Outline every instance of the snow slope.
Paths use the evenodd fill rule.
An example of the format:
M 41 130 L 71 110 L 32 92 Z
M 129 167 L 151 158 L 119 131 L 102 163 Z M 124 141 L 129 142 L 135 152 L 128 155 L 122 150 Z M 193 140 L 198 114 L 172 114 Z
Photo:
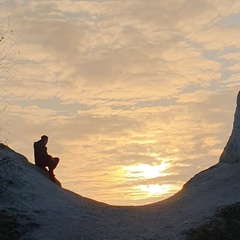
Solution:
M 24 234 L 22 240 L 129 240 L 181 240 L 185 239 L 184 231 L 197 226 L 204 222 L 207 218 L 211 217 L 218 208 L 227 205 L 235 203 L 240 201 L 240 96 L 240 92 L 237 98 L 237 107 L 233 126 L 233 130 L 228 142 L 221 156 L 218 164 L 206 170 L 201 172 L 188 181 L 178 193 L 168 199 L 154 204 L 137 207 L 122 207 L 112 206 L 89 199 L 83 197 L 65 189 L 61 188 L 52 182 L 34 165 L 28 162 L 26 158 L 0 143 L 0 210 L 5 210 L 12 214 L 16 215 L 21 225 L 20 231 Z
M 4 209 L 18 217 L 22 227 L 23 239 L 34 240 L 66 240 L 70 239 L 75 240 L 81 239 L 92 240 L 121 240 L 129 239 L 134 240 L 147 239 L 151 240 L 156 239 L 184 239 L 183 231 L 199 224 L 203 222 L 207 217 L 211 216 L 218 207 L 226 205 L 240 201 L 240 164 L 220 163 L 213 167 L 198 174 L 185 184 L 182 190 L 169 199 L 154 204 L 137 207 L 122 207 L 112 206 L 91 200 L 59 187 L 48 179 L 36 166 L 32 164 L 23 156 L 15 152 L 4 145 L 0 145 L 0 203 L 1 201 L 0 210 Z

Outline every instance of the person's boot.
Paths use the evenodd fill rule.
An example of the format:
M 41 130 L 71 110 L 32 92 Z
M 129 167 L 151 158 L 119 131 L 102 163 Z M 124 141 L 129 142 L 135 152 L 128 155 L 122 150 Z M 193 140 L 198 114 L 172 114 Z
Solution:
M 51 181 L 55 182 L 55 176 L 53 172 L 51 173 L 49 173 L 49 178 Z

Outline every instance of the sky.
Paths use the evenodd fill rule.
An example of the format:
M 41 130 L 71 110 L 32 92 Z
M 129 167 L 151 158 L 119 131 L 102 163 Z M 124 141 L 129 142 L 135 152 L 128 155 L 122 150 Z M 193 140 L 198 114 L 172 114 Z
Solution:
M 240 2 L 233 0 L 226 1 L 222 0 L 86 0 L 5 0 L 0 3 L 1 20 L 0 29 L 3 38 L 0 42 L 1 92 L 1 141 L 25 156 L 33 163 L 33 143 L 43 135 L 49 135 L 48 153 L 61 159 L 55 172 L 56 176 L 62 183 L 63 187 L 89 198 L 113 205 L 142 205 L 160 201 L 169 197 L 181 189 L 184 184 L 197 173 L 217 163 L 220 155 L 231 133 L 237 93 L 240 89 Z

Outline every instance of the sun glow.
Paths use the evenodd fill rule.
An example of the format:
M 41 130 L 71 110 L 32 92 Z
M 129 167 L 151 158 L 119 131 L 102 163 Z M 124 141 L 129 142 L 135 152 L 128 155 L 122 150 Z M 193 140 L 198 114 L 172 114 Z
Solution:
M 160 163 L 162 164 L 156 165 L 142 164 L 129 166 L 125 166 L 124 169 L 126 172 L 127 177 L 129 180 L 148 179 L 156 178 L 161 176 L 165 176 L 170 175 L 164 171 L 169 168 L 170 164 L 165 162 Z
M 137 200 L 141 199 L 154 198 L 158 197 L 163 198 L 169 196 L 177 190 L 179 189 L 179 187 L 171 184 L 164 184 L 166 183 L 159 184 L 159 182 L 162 182 L 160 178 L 173 174 L 169 169 L 171 168 L 171 163 L 176 159 L 162 159 L 157 155 L 159 154 L 151 153 L 150 157 L 154 158 L 155 160 L 159 161 L 159 164 L 150 164 L 142 163 L 134 165 L 126 166 L 122 168 L 126 179 L 133 184 L 132 191 L 135 193 L 130 198 Z
M 158 184 L 150 184 L 148 185 L 140 185 L 139 188 L 142 192 L 146 192 L 147 194 L 151 196 L 154 195 L 162 195 L 170 192 L 171 190 L 171 186 L 167 184 L 160 185 Z

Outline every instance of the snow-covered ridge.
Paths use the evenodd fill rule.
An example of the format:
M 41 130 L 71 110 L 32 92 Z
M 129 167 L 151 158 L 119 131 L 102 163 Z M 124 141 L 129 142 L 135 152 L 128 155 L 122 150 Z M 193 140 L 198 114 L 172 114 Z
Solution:
M 240 110 L 240 94 L 238 94 L 238 103 L 235 115 L 234 125 L 232 134 L 226 146 L 218 164 L 206 170 L 199 173 L 187 182 L 178 193 L 166 200 L 150 205 L 135 207 L 124 207 L 112 206 L 89 199 L 83 197 L 65 189 L 61 188 L 49 180 L 40 169 L 28 161 L 25 157 L 0 143 L 0 210 L 4 210 L 18 217 L 21 226 L 20 230 L 23 236 L 23 240 L 99 240 L 139 240 L 143 239 L 148 240 L 158 239 L 179 240 L 185 239 L 183 231 L 200 224 L 214 213 L 217 208 L 240 201 L 240 171 L 239 154 Z
M 224 149 L 224 150 L 220 157 L 220 162 L 236 163 L 240 162 L 240 93 L 239 91 L 237 98 L 237 105 L 234 117 L 233 129 L 229 139 L 225 148 Z

